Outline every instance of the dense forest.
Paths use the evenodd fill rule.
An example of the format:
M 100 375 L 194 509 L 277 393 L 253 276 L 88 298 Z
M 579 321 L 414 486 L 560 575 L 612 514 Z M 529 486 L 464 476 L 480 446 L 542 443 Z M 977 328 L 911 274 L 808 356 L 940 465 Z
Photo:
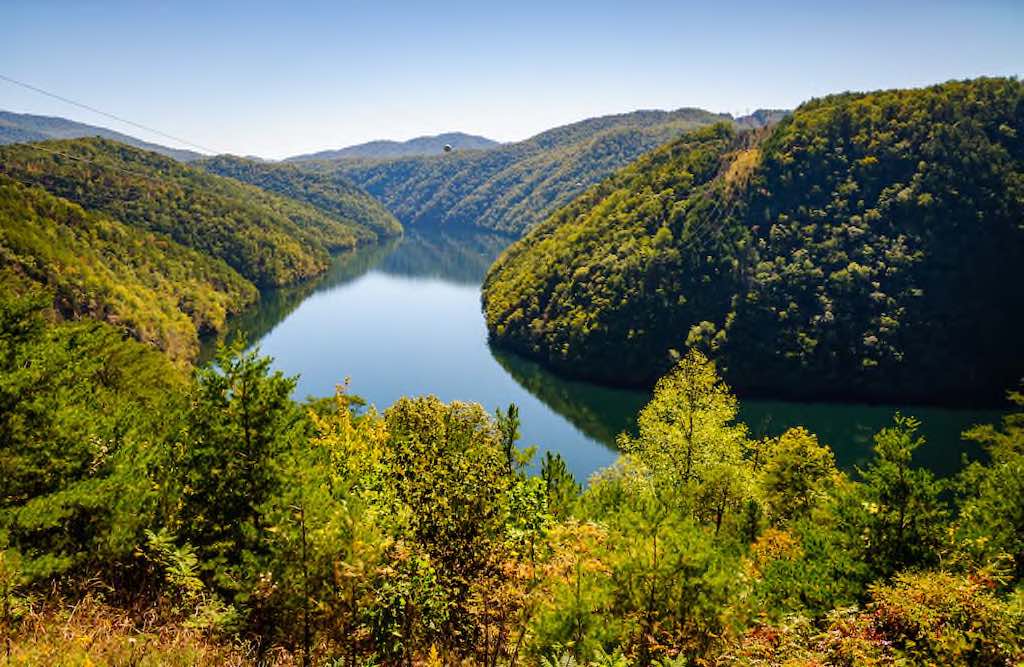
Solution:
M 178 163 L 166 157 L 102 139 L 81 139 L 41 144 L 43 149 L 63 153 L 71 158 L 40 150 L 34 145 L 13 145 L 0 147 L 0 171 L 15 180 L 39 186 L 56 195 L 73 201 L 88 210 L 102 212 L 124 223 L 167 235 L 179 243 L 223 260 L 249 280 L 262 286 L 287 284 L 313 276 L 326 268 L 329 250 L 348 248 L 376 237 L 368 227 L 330 217 L 309 205 Z
M 484 307 L 493 340 L 571 374 L 619 384 L 652 385 L 687 349 L 699 349 L 717 360 L 727 381 L 741 393 L 796 397 L 993 401 L 1024 374 L 1024 358 L 1017 354 L 1024 317 L 1021 284 L 1024 252 L 1024 84 L 1014 79 L 980 79 L 919 89 L 836 95 L 808 102 L 773 128 L 740 132 L 725 124 L 693 132 L 655 151 L 593 187 L 509 248 L 493 266 L 484 285 Z
M 116 325 L 139 340 L 156 345 L 178 362 L 193 360 L 199 351 L 199 334 L 224 330 L 229 316 L 258 300 L 257 287 L 286 286 L 320 274 L 329 266 L 329 253 L 401 233 L 399 223 L 368 195 L 343 181 L 298 174 L 291 181 L 292 168 L 256 170 L 242 175 L 266 190 L 179 164 L 166 157 L 102 139 L 83 139 L 0 147 L 0 256 L 11 280 L 48 287 L 54 295 L 55 314 L 67 319 L 89 317 Z M 226 157 L 217 164 L 236 164 Z
M 402 227 L 395 217 L 371 196 L 338 174 L 330 175 L 304 172 L 291 165 L 265 162 L 225 155 L 196 161 L 196 165 L 214 174 L 232 178 L 307 204 L 344 225 L 369 227 L 378 237 L 385 238 L 402 234 Z
M 671 112 L 647 111 L 596 118 L 549 130 L 527 140 L 482 151 L 460 151 L 428 157 L 393 160 L 329 160 L 298 163 L 304 169 L 343 174 L 378 198 L 405 226 L 428 225 L 474 227 L 517 235 L 570 201 L 589 186 L 648 151 L 695 128 L 732 118 L 696 109 L 683 109 Z M 754 123 L 763 116 L 751 117 L 746 123 Z
M 791 115 L 765 111 L 737 121 L 699 111 L 641 112 L 558 128 L 521 144 L 407 160 L 271 164 L 225 156 L 188 165 L 100 137 L 0 147 L 0 650 L 9 665 L 425 665 L 577 667 L 1024 665 L 1024 369 L 1018 346 L 1024 315 L 1018 287 L 1024 251 L 1024 84 L 1012 79 L 983 79 L 917 90 L 838 95 L 810 101 Z M 539 216 L 549 216 L 501 255 L 484 280 L 483 306 L 500 365 L 591 434 L 618 447 L 619 459 L 587 480 L 574 479 L 552 443 L 522 446 L 519 410 L 412 395 L 379 410 L 359 397 L 361 378 L 339 378 L 335 396 L 295 400 L 298 378 L 283 375 L 238 332 L 259 336 L 310 293 L 346 283 L 372 266 L 389 273 L 424 276 L 428 265 L 452 282 L 475 284 L 502 246 Z M 1008 414 L 963 434 L 982 452 L 946 478 L 918 465 L 930 448 L 914 415 L 897 413 L 873 438 L 872 457 L 845 469 L 825 439 L 801 426 L 763 437 L 742 419 L 736 392 L 884 398 L 1007 397 Z M 508 352 L 515 349 L 569 373 L 654 389 L 620 433 L 595 411 L 638 408 L 609 387 L 595 403 L 576 403 L 534 363 Z M 411 228 L 407 240 L 397 220 L 346 178 L 355 173 L 408 187 L 383 198 Z M 268 309 L 242 313 L 219 345 L 196 360 L 199 332 L 214 332 L 259 297 Z M 452 225 L 436 238 L 416 239 L 416 224 Z M 458 233 L 477 218 L 488 235 Z
M 10 664 L 286 665 L 441 664 L 626 665 L 902 664 L 1009 665 L 1024 659 L 1024 395 L 1010 394 L 1017 407 L 1002 423 L 975 427 L 968 435 L 988 452 L 954 479 L 938 479 L 912 463 L 923 443 L 912 416 L 899 416 L 875 437 L 874 458 L 850 475 L 837 469 L 829 446 L 802 428 L 757 441 L 736 418 L 736 400 L 706 356 L 690 351 L 659 383 L 632 436 L 621 436 L 622 459 L 580 488 L 557 456 L 519 449 L 516 406 L 489 415 L 480 405 L 405 397 L 379 414 L 342 386 L 335 398 L 294 403 L 295 380 L 271 371 L 268 360 L 237 345 L 221 349 L 214 365 L 188 372 L 101 321 L 52 323 L 46 315 L 54 296 L 4 280 L 0 298 L 0 633 Z
M 198 352 L 198 332 L 223 330 L 228 315 L 257 300 L 256 288 L 225 263 L 181 245 L 160 234 L 126 225 L 104 214 L 85 211 L 80 206 L 37 187 L 24 185 L 0 174 L 0 265 L 21 283 L 50 286 L 57 312 L 66 318 L 90 317 L 119 325 L 140 340 L 156 345 L 177 360 L 191 359 Z

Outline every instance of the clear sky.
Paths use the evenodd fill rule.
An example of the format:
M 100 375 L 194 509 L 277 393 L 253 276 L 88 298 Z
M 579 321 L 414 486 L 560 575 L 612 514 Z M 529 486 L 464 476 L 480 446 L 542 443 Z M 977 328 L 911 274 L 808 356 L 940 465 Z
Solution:
M 735 113 L 760 107 L 791 108 L 808 98 L 832 92 L 926 85 L 955 78 L 1024 74 L 1024 0 L 929 1 L 685 2 L 522 1 L 428 2 L 128 2 L 4 0 L 0 5 L 0 73 L 220 151 L 274 158 L 382 138 L 402 139 L 457 129 L 505 141 L 522 139 L 548 128 L 592 116 L 641 109 L 692 106 Z M 0 109 L 65 116 L 171 145 L 168 141 L 0 81 Z

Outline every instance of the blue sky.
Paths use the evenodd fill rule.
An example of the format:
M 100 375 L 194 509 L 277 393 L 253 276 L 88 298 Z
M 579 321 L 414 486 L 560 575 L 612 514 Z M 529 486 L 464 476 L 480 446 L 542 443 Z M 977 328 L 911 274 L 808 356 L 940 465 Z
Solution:
M 544 129 L 592 116 L 638 109 L 692 106 L 735 113 L 759 107 L 793 107 L 809 97 L 840 91 L 916 86 L 978 75 L 1024 75 L 1024 0 L 960 2 L 744 2 L 482 2 L 124 2 L 9 0 L 0 9 L 0 73 L 217 150 L 275 158 L 381 138 L 402 139 L 454 129 L 507 141 L 522 139 Z M 0 81 L 0 109 L 58 115 L 109 127 L 163 143 L 173 143 Z

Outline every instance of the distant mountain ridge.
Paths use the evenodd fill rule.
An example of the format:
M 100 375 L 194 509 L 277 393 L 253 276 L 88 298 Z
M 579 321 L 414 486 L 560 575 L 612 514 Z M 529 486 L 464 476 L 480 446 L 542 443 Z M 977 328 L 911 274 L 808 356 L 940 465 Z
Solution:
M 499 142 L 480 136 L 459 132 L 451 132 L 437 135 L 417 137 L 406 141 L 378 140 L 334 150 L 327 150 L 286 158 L 285 162 L 299 162 L 315 160 L 354 159 L 390 159 L 434 155 L 443 153 L 445 145 L 449 145 L 455 150 L 487 150 L 501 145 Z
M 737 126 L 744 129 L 755 129 L 776 124 L 788 116 L 792 115 L 792 110 L 776 109 L 758 109 L 751 113 L 746 115 L 736 117 L 734 121 Z
M 644 110 L 593 118 L 551 129 L 520 142 L 504 144 L 486 151 L 466 151 L 387 160 L 373 159 L 323 159 L 295 163 L 304 170 L 343 175 L 375 196 L 406 226 L 422 225 L 482 228 L 518 236 L 593 185 L 644 154 L 697 128 L 720 123 L 750 128 L 776 121 L 788 112 L 762 110 L 741 119 L 696 108 L 683 108 L 672 111 Z
M 22 143 L 55 139 L 73 139 L 93 137 L 100 137 L 161 154 L 182 162 L 189 162 L 205 156 L 197 152 L 184 149 L 177 149 L 145 141 L 107 128 L 86 124 L 60 117 L 17 113 L 0 110 L 0 144 Z

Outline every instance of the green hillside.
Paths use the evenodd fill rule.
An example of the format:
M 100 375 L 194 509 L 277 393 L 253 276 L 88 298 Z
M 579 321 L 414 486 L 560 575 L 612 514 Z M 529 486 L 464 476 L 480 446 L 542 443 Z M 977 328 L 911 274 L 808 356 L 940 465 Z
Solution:
M 707 350 L 718 359 L 730 384 L 743 392 L 822 399 L 828 397 L 916 400 L 991 399 L 1024 375 L 1024 358 L 1017 354 L 1024 317 L 1024 137 L 1024 85 L 1014 79 L 982 79 L 918 89 L 832 96 L 808 102 L 771 131 L 739 134 L 725 125 L 691 134 L 635 162 L 557 212 L 499 258 L 484 284 L 484 305 L 492 339 L 571 374 L 621 384 L 652 384 L 688 346 Z
M 165 350 L 174 360 L 190 360 L 198 351 L 198 332 L 224 329 L 226 317 L 258 299 L 256 289 L 227 265 L 181 245 L 160 234 L 125 225 L 103 214 L 87 212 L 76 204 L 0 175 L 0 263 L 19 283 L 41 285 L 53 292 L 56 311 L 65 318 L 89 317 L 113 323 L 136 338 Z
M 319 274 L 328 264 L 328 251 L 345 248 L 374 239 L 376 235 L 364 226 L 339 221 L 308 205 L 229 179 L 178 163 L 166 157 L 99 138 L 49 142 L 37 145 L 18 144 L 0 147 L 0 172 L 19 182 L 42 187 L 53 194 L 71 200 L 87 210 L 101 212 L 125 224 L 166 235 L 181 244 L 220 259 L 257 285 L 285 285 Z M 51 154 L 53 150 L 74 158 Z
M 400 235 L 403 229 L 397 219 L 372 197 L 342 176 L 304 172 L 292 165 L 277 163 L 269 163 L 226 155 L 200 160 L 196 165 L 214 174 L 232 178 L 261 188 L 267 191 L 306 203 L 345 226 L 360 226 L 370 229 L 378 236 L 387 237 Z
M 384 161 L 364 160 L 343 160 L 300 163 L 303 169 L 342 174 L 375 196 L 407 226 L 424 225 L 476 227 L 518 235 L 568 202 L 581 191 L 648 151 L 693 129 L 731 118 L 697 109 L 683 109 L 671 112 L 647 111 L 597 118 L 549 130 L 530 139 L 482 151 L 459 151 L 437 156 Z
M 286 286 L 320 274 L 329 264 L 328 251 L 341 250 L 401 232 L 397 221 L 366 194 L 341 180 L 300 174 L 290 167 L 248 167 L 248 161 L 219 157 L 217 164 L 259 182 L 257 187 L 177 163 L 166 157 L 97 138 L 0 147 L 0 253 L 7 276 L 23 289 L 35 284 L 54 294 L 54 312 L 66 319 L 92 318 L 111 323 L 130 336 L 165 350 L 175 361 L 192 361 L 199 352 L 199 334 L 225 330 L 227 318 L 258 299 L 257 286 Z M 313 204 L 270 192 L 290 188 Z

